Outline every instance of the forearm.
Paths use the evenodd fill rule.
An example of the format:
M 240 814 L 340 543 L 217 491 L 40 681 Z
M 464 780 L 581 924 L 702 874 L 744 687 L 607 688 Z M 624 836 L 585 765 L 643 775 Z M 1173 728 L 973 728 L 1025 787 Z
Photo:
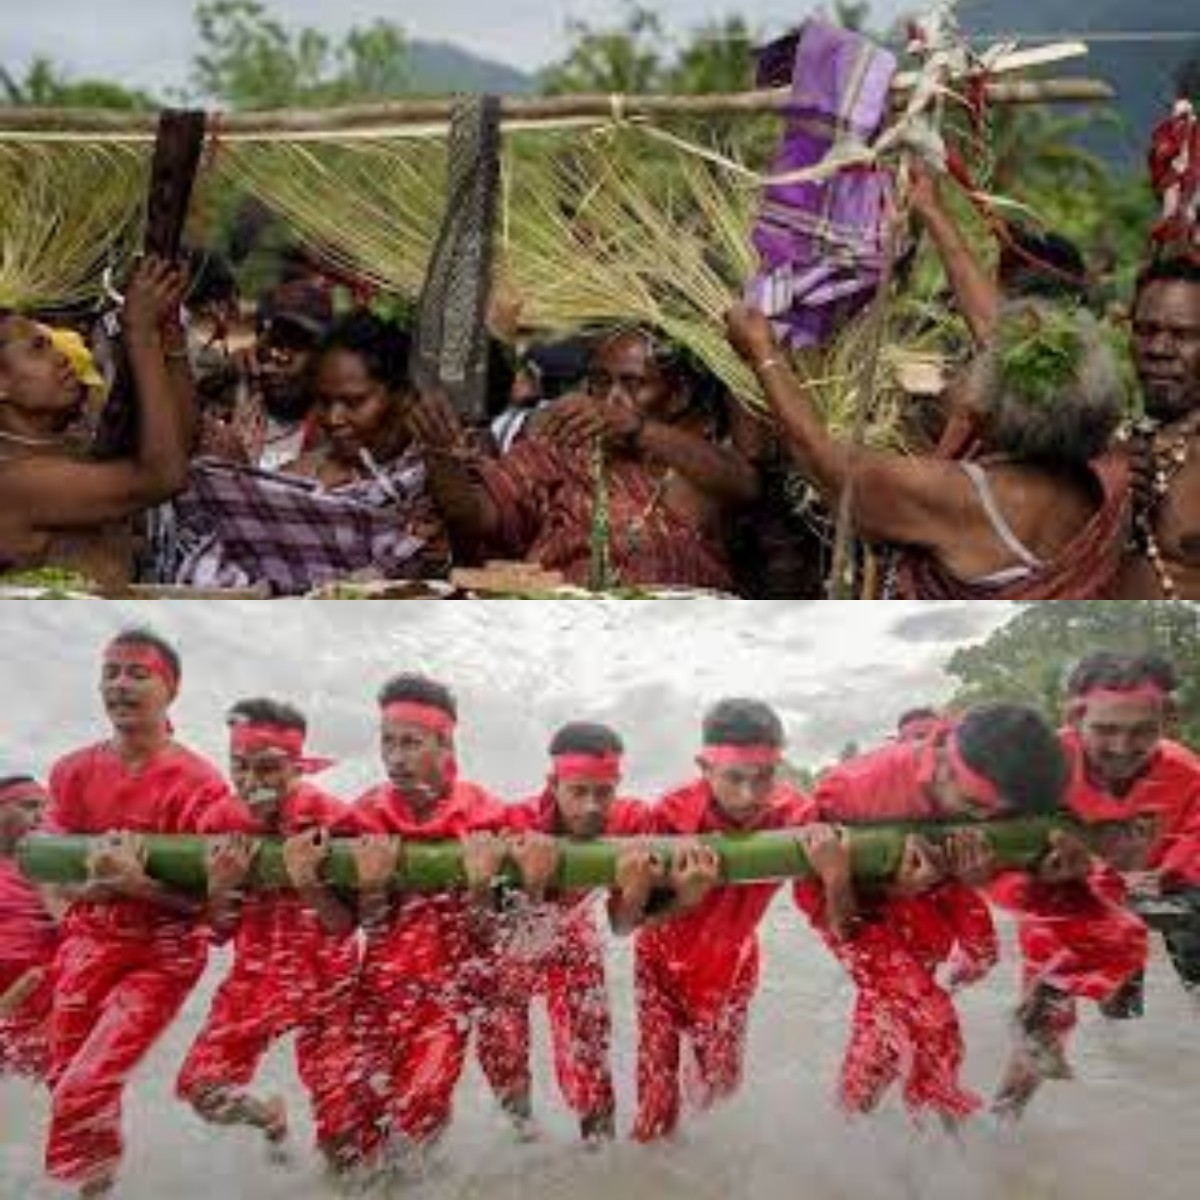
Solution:
M 455 550 L 470 557 L 483 545 L 495 538 L 499 528 L 499 515 L 495 505 L 469 459 L 459 453 L 450 451 L 426 451 L 426 462 L 428 487 L 448 531 Z
M 198 417 L 195 402 L 194 382 L 191 370 L 185 334 L 181 329 L 172 333 L 164 345 L 164 353 L 167 376 L 175 402 L 175 411 L 180 437 L 190 457 L 191 449 L 197 443 Z
M 303 903 L 316 914 L 324 931 L 334 936 L 343 936 L 352 932 L 356 925 L 355 916 L 337 897 L 327 885 L 318 882 L 313 884 L 298 887 L 297 891 Z
M 701 491 L 724 504 L 738 506 L 750 504 L 757 498 L 759 488 L 757 474 L 748 462 L 736 451 L 714 445 L 698 435 L 660 422 L 647 421 L 636 438 L 637 449 L 676 471 Z
M 616 936 L 627 936 L 644 923 L 646 909 L 650 895 L 649 891 L 637 890 L 618 891 L 614 890 L 610 895 L 608 903 L 608 913 L 610 928 Z
M 769 405 L 780 427 L 787 449 L 802 474 L 819 489 L 827 501 L 837 501 L 850 473 L 852 455 L 851 448 L 831 436 L 806 387 L 800 383 L 781 358 L 773 355 L 753 365 Z
M 241 911 L 241 902 L 239 893 L 221 890 L 209 894 L 206 913 L 209 926 L 213 932 L 223 938 L 232 935 L 239 923 Z
M 982 343 L 990 339 L 997 320 L 1001 299 L 998 286 L 983 268 L 948 211 L 940 205 L 933 205 L 922 212 L 922 218 L 939 255 L 948 280 L 961 312 L 977 342 Z
M 369 932 L 380 930 L 387 924 L 391 909 L 391 899 L 387 889 L 369 888 L 360 891 L 358 901 L 358 920 L 363 929 Z
M 130 337 L 128 348 L 138 405 L 138 439 L 134 455 L 135 463 L 152 491 L 169 494 L 185 486 L 189 450 L 176 396 L 169 376 L 161 337 L 156 333 Z

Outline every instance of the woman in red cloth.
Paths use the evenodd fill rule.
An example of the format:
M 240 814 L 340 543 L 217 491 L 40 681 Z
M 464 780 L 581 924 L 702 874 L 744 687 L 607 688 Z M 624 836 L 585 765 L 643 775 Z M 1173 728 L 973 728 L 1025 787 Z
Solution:
M 216 768 L 174 740 L 167 713 L 180 688 L 180 661 L 173 647 L 151 632 L 131 629 L 116 636 L 104 653 L 100 692 L 114 732 L 110 738 L 65 756 L 52 769 L 45 829 L 56 834 L 108 835 L 89 863 L 90 882 L 72 891 L 62 929 L 50 1023 L 51 1118 L 46 1158 L 48 1173 L 88 1197 L 108 1194 L 113 1188 L 122 1151 L 121 1098 L 127 1078 L 171 1022 L 204 969 L 208 940 L 203 905 L 146 876 L 139 834 L 196 833 L 207 810 L 227 797 L 227 787 Z
M 619 796 L 624 744 L 617 733 L 605 725 L 577 722 L 561 727 L 550 743 L 551 768 L 542 794 L 505 810 L 510 856 L 519 870 L 524 891 L 511 899 L 498 923 L 496 967 L 480 1004 L 477 1045 L 480 1063 L 492 1087 L 521 1132 L 531 1131 L 530 1004 L 537 995 L 545 996 L 551 1032 L 555 1073 L 564 1099 L 579 1121 L 581 1136 L 588 1142 L 614 1137 L 615 1102 L 609 1062 L 611 1024 L 602 938 L 594 918 L 593 889 L 556 891 L 551 885 L 560 861 L 554 836 L 576 839 L 635 835 L 645 831 L 647 806 Z M 648 850 L 633 844 L 623 849 L 616 868 L 617 886 L 609 896 L 612 921 L 621 926 L 637 923 L 661 874 Z
M 246 1091 L 271 1043 L 292 1032 L 297 1069 L 312 1104 L 318 1146 L 334 1169 L 352 1165 L 360 1120 L 354 1095 L 350 1005 L 358 962 L 354 915 L 321 882 L 320 867 L 327 851 L 329 831 L 345 818 L 346 806 L 303 778 L 333 764 L 304 756 L 307 719 L 292 705 L 262 698 L 239 701 L 229 712 L 230 768 L 236 795 L 204 814 L 201 831 L 226 835 L 211 842 L 208 860 L 209 917 L 215 936 L 234 940 L 234 964 L 214 997 L 207 1020 L 188 1053 L 177 1082 L 177 1092 L 206 1120 L 220 1125 L 245 1124 L 262 1129 L 272 1144 L 282 1143 L 287 1133 L 286 1109 L 281 1097 L 261 1101 Z M 248 895 L 243 891 L 259 837 L 282 837 L 284 861 L 294 890 Z
M 718 865 L 710 851 L 703 851 L 702 869 L 675 899 L 678 906 L 689 911 L 649 920 L 636 936 L 635 975 L 639 1035 L 637 1075 L 638 1110 L 632 1136 L 642 1142 L 670 1136 L 678 1125 L 681 1103 L 681 1057 L 685 1044 L 694 1059 L 697 1105 L 704 1108 L 732 1094 L 740 1084 L 750 1005 L 757 986 L 759 963 L 757 928 L 778 888 L 777 883 L 717 887 Z M 728 699 L 719 702 L 703 719 L 703 747 L 697 759 L 701 774 L 696 781 L 660 799 L 649 816 L 652 833 L 679 835 L 754 831 L 802 825 L 814 819 L 811 802 L 779 777 L 784 730 L 776 712 L 757 700 Z
M 407 842 L 462 838 L 474 832 L 500 829 L 503 806 L 483 788 L 459 778 L 455 753 L 456 701 L 445 686 L 420 676 L 402 675 L 390 680 L 380 692 L 381 753 L 388 780 L 363 794 L 348 812 L 344 828 L 362 835 L 354 850 L 359 886 L 359 917 L 367 938 L 353 1007 L 367 1105 L 362 1149 L 370 1156 L 400 1156 L 436 1141 L 451 1120 L 453 1094 L 462 1071 L 471 1025 L 471 1004 L 480 973 L 489 969 L 486 940 L 474 925 L 472 899 L 460 893 L 393 893 L 391 883 Z M 503 860 L 503 845 L 483 848 L 491 862 L 471 871 L 472 878 L 494 876 Z
M 983 977 L 997 962 L 997 938 L 986 904 L 970 885 L 986 879 L 989 857 L 984 840 L 960 833 L 940 848 L 915 835 L 908 839 L 897 878 L 887 889 L 858 891 L 856 920 L 840 934 L 829 927 L 823 895 L 807 881 L 796 885 L 795 898 L 854 981 L 857 990 L 850 1037 L 840 1073 L 839 1102 L 848 1113 L 872 1112 L 893 1083 L 901 1082 L 905 1104 L 916 1118 L 932 1111 L 949 1125 L 979 1109 L 982 1101 L 959 1081 L 965 1050 L 952 992 Z M 976 709 L 956 724 L 946 720 L 926 730 L 923 737 L 902 740 L 837 766 L 822 779 L 813 797 L 821 820 L 847 825 L 894 821 L 980 820 L 1053 808 L 1066 780 L 1063 759 L 1051 728 L 1031 709 L 1000 705 Z
M 59 941 L 57 923 L 38 887 L 24 878 L 13 859 L 18 841 L 38 826 L 48 799 L 46 791 L 32 777 L 21 775 L 0 779 L 0 1078 L 8 1074 L 43 1080 L 48 1066 L 48 1025 L 52 996 L 52 968 Z

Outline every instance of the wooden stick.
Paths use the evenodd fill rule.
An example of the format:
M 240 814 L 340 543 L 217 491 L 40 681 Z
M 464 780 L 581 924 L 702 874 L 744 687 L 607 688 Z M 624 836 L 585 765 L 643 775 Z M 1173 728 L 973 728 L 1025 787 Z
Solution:
M 540 97 L 505 97 L 500 102 L 501 121 L 535 124 L 561 121 L 685 117 L 787 115 L 790 89 L 782 88 L 730 94 L 609 96 L 594 94 Z M 209 115 L 209 135 L 232 140 L 345 131 L 358 133 L 414 125 L 448 125 L 455 98 L 407 100 L 315 110 L 278 110 Z M 0 141 L 5 134 L 102 135 L 140 138 L 153 137 L 158 114 L 96 109 L 1 108 L 0 113 Z M 1086 78 L 1054 78 L 1050 79 L 990 81 L 987 85 L 988 102 L 999 105 L 1054 103 L 1093 103 L 1114 100 L 1116 92 L 1106 81 Z M 904 88 L 894 88 L 896 98 L 903 98 Z

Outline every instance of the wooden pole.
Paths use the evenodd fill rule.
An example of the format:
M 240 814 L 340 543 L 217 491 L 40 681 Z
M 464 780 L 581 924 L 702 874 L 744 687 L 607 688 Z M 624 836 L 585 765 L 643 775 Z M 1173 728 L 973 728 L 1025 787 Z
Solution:
M 970 823 L 916 823 L 850 827 L 852 869 L 857 880 L 877 882 L 891 878 L 898 867 L 906 835 L 916 831 L 936 842 L 963 827 L 985 832 L 1002 866 L 1027 869 L 1044 853 L 1050 831 L 1067 830 L 1086 838 L 1089 833 L 1063 815 Z M 761 833 L 706 836 L 698 839 L 716 849 L 721 859 L 724 882 L 732 883 L 803 878 L 812 873 L 792 830 Z M 69 884 L 85 881 L 87 854 L 96 839 L 80 836 L 31 835 L 20 843 L 16 861 L 27 878 L 40 883 Z M 465 884 L 460 843 L 446 842 L 406 842 L 394 885 L 397 889 L 424 892 L 462 888 Z M 148 836 L 145 840 L 148 851 L 147 870 L 152 877 L 185 891 L 205 891 L 204 838 L 184 836 Z M 559 839 L 561 859 L 557 883 L 561 889 L 610 886 L 620 839 L 581 841 Z M 265 890 L 287 887 L 279 841 L 259 838 L 260 847 L 250 885 Z M 354 890 L 357 878 L 347 841 L 334 839 L 325 877 L 336 887 Z M 657 837 L 633 840 L 651 844 L 666 855 L 679 839 Z
M 595 94 L 537 97 L 508 97 L 500 100 L 501 122 L 537 125 L 558 122 L 732 116 L 787 115 L 791 91 L 785 88 L 728 94 L 615 96 Z M 405 100 L 313 110 L 277 110 L 208 115 L 208 135 L 228 140 L 297 137 L 345 132 L 363 136 L 409 126 L 448 126 L 455 98 Z M 0 141 L 7 135 L 88 135 L 153 139 L 158 114 L 96 109 L 52 109 L 32 108 L 0 108 Z M 985 85 L 989 102 L 998 105 L 1105 102 L 1115 98 L 1115 90 L 1105 81 L 1085 78 L 1051 78 L 1032 80 L 996 80 Z M 896 101 L 902 101 L 906 89 L 902 84 L 893 88 Z

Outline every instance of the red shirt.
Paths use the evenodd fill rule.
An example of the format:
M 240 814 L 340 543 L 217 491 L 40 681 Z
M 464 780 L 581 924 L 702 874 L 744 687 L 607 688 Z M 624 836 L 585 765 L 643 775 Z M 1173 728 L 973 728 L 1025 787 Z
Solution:
M 668 972 L 695 1012 L 718 1008 L 748 957 L 757 954 L 756 930 L 779 887 L 779 882 L 714 887 L 699 906 L 658 926 L 642 929 L 637 936 L 638 957 L 653 959 L 658 970 Z M 735 826 L 718 806 L 709 784 L 702 779 L 667 795 L 649 810 L 649 832 L 664 835 L 689 835 L 748 831 L 747 826 Z M 766 809 L 752 828 L 757 831 L 804 825 L 815 819 L 812 801 L 786 783 L 777 785 Z
M 459 972 L 479 954 L 467 927 L 467 902 L 461 894 L 446 892 L 430 894 L 402 893 L 395 898 L 388 929 L 369 935 L 363 969 L 372 989 L 457 985 Z M 456 780 L 447 796 L 441 799 L 427 819 L 421 820 L 389 782 L 365 792 L 348 811 L 342 830 L 360 834 L 398 835 L 410 841 L 457 839 L 476 831 L 499 830 L 503 825 L 503 805 L 486 790 L 472 783 Z
M 933 736 L 891 743 L 839 765 L 824 776 L 813 793 L 820 820 L 846 824 L 916 820 L 934 820 L 944 817 L 928 789 L 934 776 L 937 741 Z M 985 902 L 970 888 L 951 880 L 916 896 L 881 896 L 860 898 L 863 915 L 884 922 L 911 953 L 929 969 L 953 956 L 957 975 L 963 981 L 980 977 L 997 961 L 996 933 Z M 812 880 L 798 882 L 793 892 L 797 903 L 818 927 L 823 929 L 823 892 Z
M 21 874 L 15 862 L 0 858 L 0 996 L 31 969 L 48 967 L 53 961 L 59 941 L 56 923 L 44 904 L 36 886 Z
M 819 820 L 840 823 L 860 823 L 938 819 L 942 815 L 928 789 L 934 777 L 936 744 L 931 738 L 918 741 L 892 743 L 843 763 L 828 772 L 819 782 L 813 796 Z
M 501 935 L 503 952 L 528 966 L 571 961 L 577 951 L 600 949 L 600 942 L 589 901 L 596 892 L 592 889 L 583 888 L 559 892 L 537 906 L 529 905 L 522 911 L 519 925 L 508 938 Z M 554 835 L 561 833 L 556 801 L 548 789 L 536 798 L 504 807 L 504 828 L 516 832 L 539 832 Z M 641 801 L 617 797 L 610 806 L 602 837 L 634 836 L 647 832 L 650 807 Z
M 137 771 L 130 768 L 106 742 L 79 750 L 56 762 L 50 777 L 51 800 L 42 826 L 47 832 L 70 835 L 94 835 L 117 831 L 151 834 L 185 834 L 198 832 L 203 815 L 213 805 L 229 797 L 228 787 L 216 767 L 178 743 L 170 742 Z M 182 918 L 144 901 L 124 899 L 105 902 L 76 902 L 71 906 L 64 923 L 66 932 L 139 940 L 166 928 L 178 930 Z
M 355 934 L 333 935 L 324 928 L 315 912 L 294 892 L 282 891 L 249 895 L 244 902 L 234 940 L 235 957 L 234 973 L 244 978 L 261 976 L 263 985 L 283 986 L 278 997 L 279 1007 L 291 1007 L 295 1002 L 323 996 L 352 977 L 358 959 Z M 347 818 L 348 806 L 316 787 L 303 781 L 282 803 L 277 829 L 268 828 L 236 794 L 210 807 L 200 820 L 201 833 L 239 832 L 262 836 L 277 832 L 283 838 L 314 828 L 332 829 Z
M 1172 881 L 1200 887 L 1200 759 L 1187 748 L 1169 740 L 1163 739 L 1146 769 L 1124 796 L 1113 795 L 1087 777 L 1082 742 L 1075 730 L 1065 730 L 1059 737 L 1071 763 L 1072 777 L 1066 804 L 1084 822 L 1126 820 L 1135 817 L 1152 817 L 1156 825 L 1156 834 L 1146 866 L 1163 871 Z

